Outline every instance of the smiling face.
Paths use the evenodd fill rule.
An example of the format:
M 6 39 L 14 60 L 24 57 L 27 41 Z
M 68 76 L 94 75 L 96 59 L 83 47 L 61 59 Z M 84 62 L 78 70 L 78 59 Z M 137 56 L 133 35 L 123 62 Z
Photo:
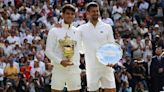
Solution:
M 75 12 L 69 9 L 66 9 L 65 13 L 64 11 L 62 15 L 62 16 L 64 20 L 65 23 L 67 24 L 71 24 L 73 21 L 75 17 Z
M 99 7 L 93 6 L 92 8 L 91 6 L 87 12 L 87 14 L 90 20 L 94 20 L 92 21 L 98 20 L 100 14 Z
M 63 6 L 62 11 L 62 16 L 64 20 L 65 23 L 67 24 L 71 24 L 73 21 L 75 17 L 75 10 L 76 10 L 74 6 L 70 4 L 67 4 Z
M 162 47 L 157 47 L 155 51 L 156 55 L 161 55 L 162 51 Z

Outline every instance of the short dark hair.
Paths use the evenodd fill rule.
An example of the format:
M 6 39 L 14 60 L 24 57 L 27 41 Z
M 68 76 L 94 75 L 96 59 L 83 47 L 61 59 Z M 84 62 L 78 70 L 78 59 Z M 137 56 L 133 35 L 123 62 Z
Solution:
M 95 2 L 91 2 L 87 4 L 86 9 L 88 12 L 90 8 L 93 7 L 99 7 L 99 5 Z
M 76 8 L 72 5 L 70 4 L 65 4 L 62 9 L 62 13 L 65 13 L 66 10 L 70 10 L 74 12 L 75 12 Z

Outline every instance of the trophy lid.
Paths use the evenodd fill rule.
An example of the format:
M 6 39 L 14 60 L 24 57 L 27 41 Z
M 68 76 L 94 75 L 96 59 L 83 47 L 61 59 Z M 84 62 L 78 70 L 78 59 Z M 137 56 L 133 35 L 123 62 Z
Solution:
M 70 46 L 71 47 L 75 45 L 76 43 L 77 42 L 73 40 L 67 35 L 66 35 L 63 40 L 59 40 L 59 43 L 63 46 L 61 47 Z

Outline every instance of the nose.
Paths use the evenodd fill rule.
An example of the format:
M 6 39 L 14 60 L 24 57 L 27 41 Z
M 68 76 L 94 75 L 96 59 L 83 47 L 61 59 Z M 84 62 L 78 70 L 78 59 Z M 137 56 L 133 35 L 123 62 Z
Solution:
M 96 15 L 99 13 L 98 10 L 95 10 L 94 13 Z
M 73 13 L 69 13 L 68 15 L 69 17 L 73 17 L 74 14 Z

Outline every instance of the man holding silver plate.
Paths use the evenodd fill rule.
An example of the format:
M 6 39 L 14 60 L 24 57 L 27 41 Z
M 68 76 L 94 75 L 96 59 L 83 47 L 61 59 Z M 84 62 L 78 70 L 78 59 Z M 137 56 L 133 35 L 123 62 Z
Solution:
M 116 92 L 116 87 L 114 73 L 112 66 L 113 65 L 119 61 L 120 58 L 121 60 L 122 55 L 122 51 L 119 45 L 116 44 L 115 41 L 113 34 L 112 28 L 110 25 L 103 23 L 100 19 L 99 21 L 99 16 L 100 12 L 99 11 L 99 7 L 97 3 L 93 2 L 92 2 L 88 4 L 86 10 L 87 11 L 86 13 L 89 20 L 89 22 L 88 23 L 83 25 L 78 28 L 78 31 L 80 31 L 80 35 L 83 45 L 83 50 L 85 54 L 86 68 L 87 81 L 88 91 L 95 92 L 97 92 L 99 88 L 105 89 L 104 90 L 104 92 Z
M 80 57 L 79 52 L 80 43 L 79 34 L 75 27 L 72 26 L 72 22 L 75 16 L 75 8 L 74 6 L 70 4 L 67 4 L 63 6 L 62 13 L 63 21 L 61 25 L 63 26 L 60 28 L 54 28 L 50 30 L 48 36 L 46 46 L 46 53 L 47 57 L 51 60 L 54 66 L 52 73 L 51 86 L 52 92 L 61 92 L 65 86 L 66 83 L 67 87 L 67 88 L 69 92 L 79 92 L 79 91 L 81 87 L 80 71 L 79 66 Z

